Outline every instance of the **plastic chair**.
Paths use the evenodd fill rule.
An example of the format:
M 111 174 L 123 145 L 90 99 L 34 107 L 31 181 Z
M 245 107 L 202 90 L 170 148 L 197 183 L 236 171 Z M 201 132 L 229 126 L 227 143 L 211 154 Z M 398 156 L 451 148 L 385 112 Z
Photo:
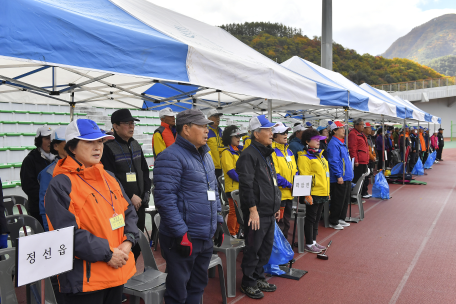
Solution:
M 360 221 L 364 219 L 364 211 L 362 201 L 361 191 L 366 177 L 370 174 L 370 170 L 368 167 L 367 172 L 366 172 L 359 178 L 356 184 L 353 188 L 351 192 L 351 198 L 353 198 L 357 200 L 357 202 L 359 210 L 359 219 Z M 350 208 L 350 216 L 345 219 L 349 221 L 351 214 L 351 205 Z
M 245 246 L 244 240 L 234 238 L 230 235 L 225 223 L 223 228 L 225 236 L 222 244 L 219 248 L 214 246 L 214 252 L 220 252 L 224 253 L 226 258 L 227 272 L 227 291 L 228 297 L 236 297 L 236 261 L 238 254 L 242 251 Z M 239 197 L 238 190 L 234 190 L 231 194 L 234 201 L 234 205 L 236 209 L 236 214 L 239 223 L 239 214 L 240 210 L 237 203 L 239 201 Z M 241 227 L 243 227 L 243 220 L 242 223 L 240 222 Z
M 13 195 L 3 196 L 3 203 L 8 214 L 9 215 L 13 215 L 13 209 L 15 205 L 20 205 L 24 206 L 25 210 L 28 211 L 28 200 L 25 198 L 21 196 Z
M 19 214 L 17 215 L 11 215 L 5 217 L 7 224 L 8 230 L 10 231 L 11 241 L 13 247 L 17 247 L 17 240 L 20 236 L 20 232 L 23 227 L 30 227 L 31 230 L 27 229 L 27 234 L 34 234 L 43 233 L 44 230 L 40 223 L 34 218 L 28 215 Z M 34 297 L 30 297 L 30 290 L 32 291 L 36 298 L 40 299 L 41 281 L 36 282 L 27 285 L 27 303 L 37 303 L 39 302 L 34 300 Z M 52 285 L 48 277 L 45 281 L 45 298 L 47 303 L 57 303 Z
M 221 189 L 220 196 L 222 203 L 222 213 L 224 217 L 229 213 L 229 202 L 225 192 L 224 176 L 222 174 L 217 180 L 219 189 Z
M 165 283 L 167 274 L 159 271 L 146 236 L 141 231 L 139 241 L 138 239 L 144 261 L 144 265 L 145 269 L 143 273 L 133 277 L 127 281 L 127 282 L 124 286 L 124 293 L 130 295 L 130 304 L 140 304 L 140 298 L 142 298 L 146 304 L 161 303 L 163 302 L 164 295 L 166 288 Z
M 15 248 L 0 249 L 0 286 L 2 303 L 17 304 L 18 302 L 15 291 L 14 283 L 11 278 L 15 273 Z
M 222 295 L 222 300 L 224 304 L 228 303 L 227 302 L 227 299 L 226 292 L 224 276 L 222 260 L 221 259 L 217 254 L 213 254 L 208 268 L 210 270 L 214 269 L 215 271 L 215 267 L 218 267 L 219 278 Z M 201 304 L 203 304 L 203 299 L 201 299 Z M 215 246 L 214 249 L 216 248 Z

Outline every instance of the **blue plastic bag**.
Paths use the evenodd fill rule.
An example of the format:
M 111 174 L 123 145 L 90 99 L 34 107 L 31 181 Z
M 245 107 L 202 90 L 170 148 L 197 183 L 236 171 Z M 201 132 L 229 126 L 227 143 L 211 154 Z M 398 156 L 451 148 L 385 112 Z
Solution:
M 372 189 L 372 196 L 375 198 L 388 199 L 390 198 L 389 191 L 389 185 L 384 175 L 383 171 L 380 171 L 375 177 L 375 182 Z
M 424 168 L 422 163 L 421 158 L 418 158 L 418 160 L 413 169 L 411 173 L 413 175 L 424 175 Z
M 424 165 L 424 168 L 427 169 L 431 168 L 435 161 L 437 153 L 437 151 L 435 151 L 431 153 L 428 157 Z
M 404 165 L 402 162 L 397 164 L 391 169 L 391 175 L 403 174 L 401 173 L 403 173 L 403 169 Z
M 278 226 L 275 222 L 274 241 L 271 256 L 269 262 L 264 267 L 265 272 L 271 274 L 276 275 L 280 275 L 286 273 L 280 269 L 278 265 L 286 264 L 293 259 L 294 252 Z

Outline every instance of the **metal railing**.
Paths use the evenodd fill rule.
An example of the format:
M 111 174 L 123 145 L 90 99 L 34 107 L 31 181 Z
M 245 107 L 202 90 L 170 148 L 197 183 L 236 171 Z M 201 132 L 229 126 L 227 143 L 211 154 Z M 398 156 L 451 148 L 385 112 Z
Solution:
M 375 85 L 371 85 L 375 88 L 387 91 L 397 92 L 398 91 L 405 91 L 423 89 L 438 87 L 451 86 L 456 84 L 456 77 L 452 76 L 446 76 L 448 77 L 429 79 L 419 80 L 413 81 L 394 83 Z

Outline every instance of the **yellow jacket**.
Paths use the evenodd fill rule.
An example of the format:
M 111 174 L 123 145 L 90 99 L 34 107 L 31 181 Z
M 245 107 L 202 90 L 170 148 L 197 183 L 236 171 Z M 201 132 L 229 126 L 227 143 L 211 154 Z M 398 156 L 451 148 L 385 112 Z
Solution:
M 208 136 L 207 144 L 211 150 L 211 153 L 212 159 L 214 163 L 215 169 L 222 169 L 220 159 L 220 155 L 224 148 L 222 142 L 222 132 L 221 128 L 215 129 L 210 126 L 208 126 L 209 131 Z
M 328 162 L 323 156 L 321 150 L 318 154 L 314 154 L 308 151 L 299 151 L 298 154 L 298 167 L 300 175 L 312 175 L 312 186 L 311 195 L 320 196 L 329 196 L 330 190 L 330 179 Z
M 241 146 L 238 146 L 238 150 L 232 149 L 234 147 L 230 146 L 224 148 L 221 155 L 221 163 L 224 174 L 225 182 L 225 192 L 230 193 L 235 190 L 239 190 L 239 178 L 237 172 L 235 171 L 236 167 L 236 163 L 240 155 L 241 151 Z
M 246 135 L 242 137 L 243 143 L 243 149 L 247 148 L 250 145 L 251 141 L 250 136 L 248 135 Z
M 279 188 L 282 194 L 282 200 L 293 200 L 291 189 L 293 182 L 294 177 L 298 171 L 294 156 L 292 152 L 288 147 L 288 144 L 284 145 L 273 142 L 272 147 L 274 151 L 271 156 L 272 156 L 277 175 L 277 179 Z

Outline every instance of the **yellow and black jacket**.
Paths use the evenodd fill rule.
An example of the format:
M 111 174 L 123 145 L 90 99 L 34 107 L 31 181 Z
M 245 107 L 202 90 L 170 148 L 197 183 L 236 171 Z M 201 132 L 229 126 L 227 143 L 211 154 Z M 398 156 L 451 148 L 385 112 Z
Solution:
M 235 190 L 239 190 L 239 179 L 238 175 L 236 171 L 236 163 L 240 155 L 243 146 L 234 147 L 230 145 L 229 147 L 225 147 L 221 155 L 221 163 L 224 174 L 225 182 L 225 192 L 230 193 Z
M 330 179 L 328 162 L 327 161 L 322 154 L 322 150 L 315 151 L 315 153 L 306 150 L 298 152 L 298 167 L 300 175 L 312 175 L 312 186 L 311 195 L 320 196 L 329 196 L 330 188 Z
M 294 176 L 297 174 L 298 170 L 293 153 L 289 148 L 288 150 L 288 144 L 279 144 L 273 141 L 272 146 L 274 150 L 272 156 L 277 175 L 277 179 L 278 185 L 282 195 L 282 200 L 292 200 L 293 198 L 291 190 L 293 182 Z

